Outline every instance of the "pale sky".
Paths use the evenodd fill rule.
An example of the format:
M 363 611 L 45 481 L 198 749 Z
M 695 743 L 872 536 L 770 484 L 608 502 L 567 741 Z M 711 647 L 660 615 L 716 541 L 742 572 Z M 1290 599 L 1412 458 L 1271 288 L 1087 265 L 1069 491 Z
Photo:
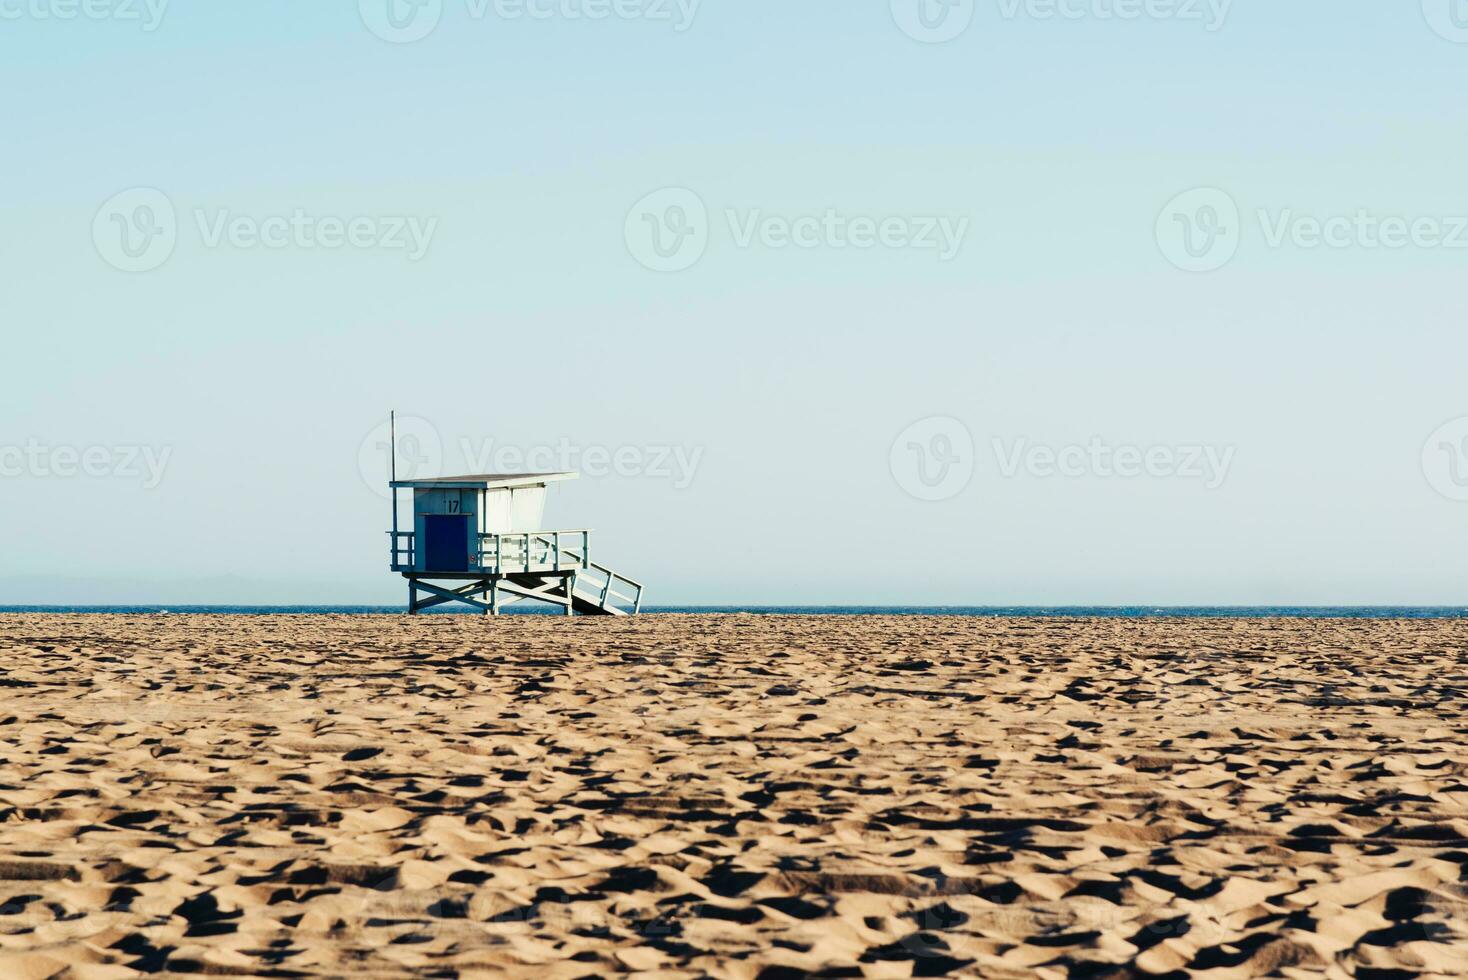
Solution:
M 587 471 L 550 496 L 548 527 L 595 528 L 594 556 L 648 585 L 651 604 L 1462 604 L 1468 552 L 1454 545 L 1468 520 L 1468 198 L 1465 189 L 1468 11 L 1443 0 L 1373 3 L 1135 0 L 681 0 L 256 0 L 0 0 L 1 242 L 5 384 L 0 389 L 1 603 L 402 602 L 405 585 L 387 569 L 385 470 L 373 433 L 397 408 L 420 455 L 447 474 L 477 468 L 505 446 Z

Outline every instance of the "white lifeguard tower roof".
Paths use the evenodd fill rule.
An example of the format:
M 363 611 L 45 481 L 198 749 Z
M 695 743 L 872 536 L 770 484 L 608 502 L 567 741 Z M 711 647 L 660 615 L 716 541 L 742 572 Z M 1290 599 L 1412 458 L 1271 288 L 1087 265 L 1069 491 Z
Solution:
M 390 483 L 391 488 L 488 490 L 543 486 L 551 483 L 579 478 L 576 472 L 481 474 L 457 476 L 447 476 L 410 480 L 398 480 Z

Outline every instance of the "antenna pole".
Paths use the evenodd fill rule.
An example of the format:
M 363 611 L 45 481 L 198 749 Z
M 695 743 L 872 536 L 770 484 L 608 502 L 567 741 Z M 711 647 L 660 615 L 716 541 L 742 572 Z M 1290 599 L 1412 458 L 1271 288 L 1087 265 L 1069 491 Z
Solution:
M 391 484 L 396 483 L 396 454 L 395 409 L 390 414 L 390 495 L 392 510 L 392 565 L 395 569 L 398 565 L 399 545 L 398 494 L 397 488 Z

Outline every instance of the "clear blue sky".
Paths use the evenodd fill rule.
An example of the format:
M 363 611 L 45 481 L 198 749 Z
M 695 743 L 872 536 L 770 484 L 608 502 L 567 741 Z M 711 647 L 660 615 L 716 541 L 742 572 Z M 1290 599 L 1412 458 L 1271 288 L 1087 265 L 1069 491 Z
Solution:
M 360 476 L 362 443 L 392 408 L 433 422 L 448 471 L 466 468 L 463 443 L 700 452 L 691 484 L 653 473 L 585 477 L 552 495 L 548 524 L 596 528 L 599 558 L 649 583 L 653 603 L 1464 603 L 1468 506 L 1432 462 L 1434 429 L 1468 415 L 1468 247 L 1367 248 L 1356 217 L 1433 223 L 1447 237 L 1466 214 L 1468 38 L 1436 4 L 1236 0 L 1220 24 L 1180 16 L 1115 18 L 1116 0 L 1069 0 L 1070 17 L 1046 18 L 1044 2 L 981 1 L 961 34 L 935 44 L 905 34 L 889 0 L 702 0 L 688 21 L 674 2 L 622 0 L 624 15 L 590 20 L 577 0 L 543 2 L 536 19 L 472 0 L 444 0 L 435 30 L 408 44 L 373 34 L 374 0 L 170 2 L 153 29 L 100 0 L 103 18 L 59 19 L 67 0 L 0 0 L 0 80 L 5 96 L 0 212 L 5 380 L 0 398 L 0 465 L 30 446 L 33 458 L 0 478 L 4 539 L 0 602 L 401 601 L 403 584 L 386 570 L 387 505 Z M 1007 460 L 1038 445 L 1058 454 L 1095 443 L 1108 450 L 1230 451 L 1223 479 L 1102 473 L 1091 455 L 1073 476 Z M 639 261 L 637 201 L 668 187 L 692 192 L 707 211 L 692 267 L 656 273 Z M 1238 209 L 1232 261 L 1208 272 L 1179 271 L 1169 201 L 1197 187 L 1221 190 Z M 160 190 L 174 211 L 174 248 L 155 269 L 123 272 L 110 200 L 137 187 Z M 860 249 L 822 225 L 811 248 L 780 246 L 780 224 L 832 213 L 842 221 L 896 219 L 898 239 L 942 218 L 966 229 L 956 254 L 883 243 Z M 367 218 L 362 246 L 253 243 L 298 211 L 309 220 Z M 1345 247 L 1304 247 L 1295 236 L 1299 219 L 1353 218 Z M 381 243 L 404 217 L 433 230 L 422 256 Z M 157 486 L 123 465 L 130 446 L 169 453 Z M 65 476 L 65 447 L 109 453 L 105 474 Z M 960 475 L 927 495 L 912 473 L 946 453 Z M 243 215 L 243 239 L 210 236 Z

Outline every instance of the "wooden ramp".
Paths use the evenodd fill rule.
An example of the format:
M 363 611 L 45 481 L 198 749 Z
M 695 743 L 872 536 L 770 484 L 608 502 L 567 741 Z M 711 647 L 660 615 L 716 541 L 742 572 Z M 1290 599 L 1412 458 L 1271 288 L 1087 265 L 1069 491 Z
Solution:
M 501 598 L 500 605 L 531 599 L 567 605 L 571 614 L 625 616 L 630 612 L 614 603 L 618 597 L 610 587 L 615 575 L 599 586 L 582 574 L 565 576 L 518 573 L 506 576 L 498 582 L 498 592 L 514 598 Z

